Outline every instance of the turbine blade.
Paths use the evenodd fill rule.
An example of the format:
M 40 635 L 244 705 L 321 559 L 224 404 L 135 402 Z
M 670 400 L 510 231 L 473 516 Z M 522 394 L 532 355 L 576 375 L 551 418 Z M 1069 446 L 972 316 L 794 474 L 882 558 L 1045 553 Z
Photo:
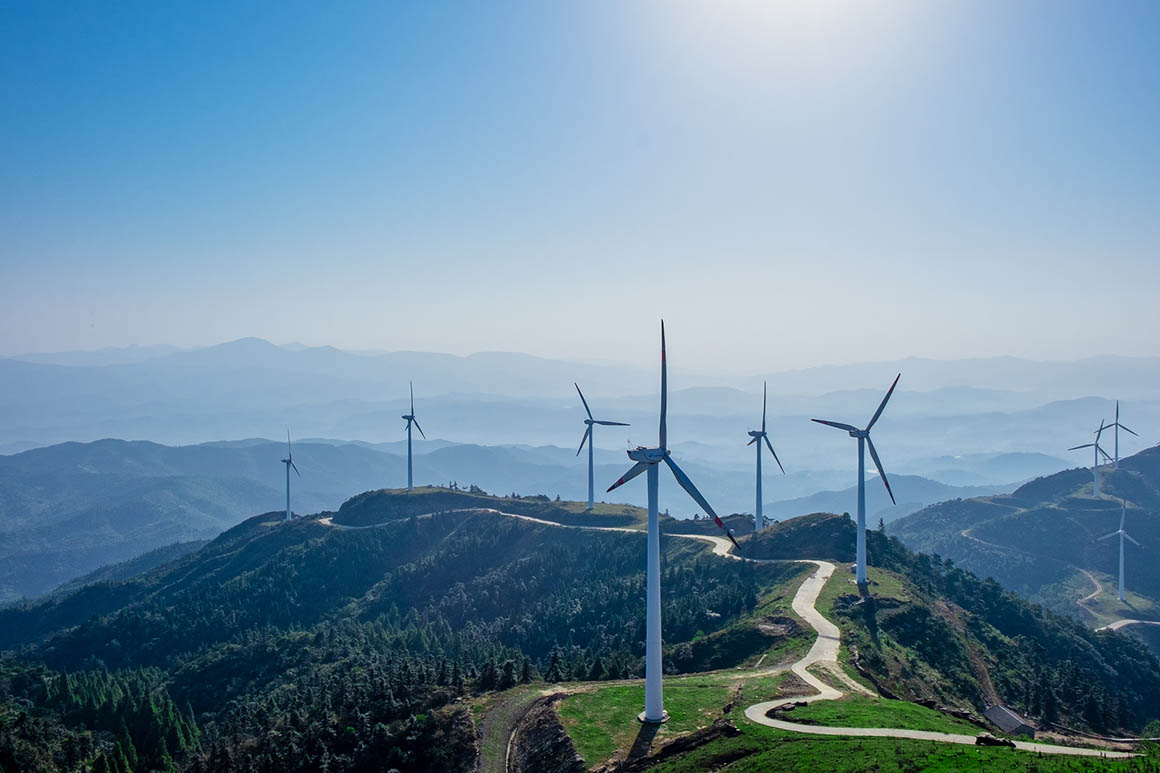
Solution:
M 588 425 L 583 436 L 576 455 L 578 456 L 583 449 L 585 444 L 588 440 L 591 435 L 591 425 Z
M 1125 532 L 1124 535 L 1125 538 L 1130 541 L 1137 546 L 1142 547 L 1142 545 L 1135 539 Z
M 785 472 L 784 469 L 774 450 L 772 445 L 767 436 L 763 435 L 765 442 L 778 465 L 784 476 Z
M 757 442 L 758 438 L 757 437 L 753 437 L 747 444 L 747 446 L 751 445 L 756 442 Z
M 292 459 L 291 445 L 290 438 L 290 432 L 291 431 L 287 430 L 287 436 L 288 454 L 288 458 Z
M 414 410 L 413 389 L 413 382 L 409 382 L 410 386 L 410 414 L 413 416 L 415 412 Z
M 587 403 L 578 385 L 578 383 L 574 382 L 574 386 L 575 386 L 584 406 L 590 420 L 594 418 Z
M 1117 422 L 1118 426 L 1125 431 L 1135 436 L 1140 437 L 1136 432 Z
M 290 461 L 290 465 L 298 475 L 300 477 L 301 477 L 301 473 L 300 472 L 296 466 L 292 461 Z
M 763 434 L 766 430 L 767 386 L 767 382 L 763 382 L 763 409 L 762 430 Z
M 606 493 L 615 489 L 639 475 L 649 466 L 644 462 L 637 462 L 634 466 L 606 490 Z
M 1105 451 L 1097 445 L 1096 447 L 1099 453 L 1103 456 L 1106 461 L 1111 461 L 1112 457 Z
M 1098 538 L 1096 541 L 1101 541 L 1118 535 L 1120 533 L 1117 531 L 1113 532 Z
M 1086 444 L 1073 447 L 1066 450 L 1078 450 L 1094 446 L 1096 444 Z
M 600 421 L 594 420 L 594 423 L 605 426 L 630 426 L 630 423 L 625 423 L 609 421 Z
M 891 489 L 889 482 L 871 439 L 867 436 L 866 441 L 872 458 L 876 466 L 880 476 L 891 498 L 893 504 L 897 504 Z
M 737 552 L 740 552 L 740 547 L 735 538 L 732 529 L 725 529 L 727 537 L 728 537 Z M 720 522 L 720 519 L 717 519 L 718 525 L 724 528 L 724 524 Z
M 1126 516 L 1126 506 L 1122 505 L 1121 518 L 1119 529 L 1122 531 L 1124 529 Z
M 413 420 L 415 426 L 419 431 L 424 440 L 426 439 L 422 429 L 417 420 L 418 419 L 412 419 L 412 422 Z
M 819 419 L 811 419 L 811 421 L 848 431 L 858 431 L 858 428 L 851 425 L 842 423 Z
M 868 424 L 866 428 L 867 430 L 871 429 L 880 417 L 900 378 L 901 374 L 899 373 L 881 402 L 877 410 Z
M 659 447 L 663 449 L 667 448 L 667 363 L 664 324 L 662 318 L 661 325 L 661 342 L 662 346 L 661 359 L 661 398 L 659 432 Z
M 713 516 L 718 525 L 723 527 L 722 523 L 710 505 L 700 493 L 689 478 L 676 464 L 668 454 L 663 458 L 673 473 L 677 481 L 685 490 L 708 514 Z

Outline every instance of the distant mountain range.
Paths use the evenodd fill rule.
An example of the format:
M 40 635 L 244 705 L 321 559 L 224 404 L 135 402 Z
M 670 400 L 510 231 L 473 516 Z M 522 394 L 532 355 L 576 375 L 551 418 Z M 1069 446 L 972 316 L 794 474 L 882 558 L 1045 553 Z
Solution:
M 933 503 L 955 498 L 978 496 L 1009 490 L 1014 486 L 952 486 L 918 476 L 900 475 L 889 477 L 898 504 L 893 504 L 881 482 L 874 476 L 866 482 L 866 503 L 867 521 L 872 526 L 880 520 L 889 523 Z M 790 518 L 806 513 L 822 512 L 855 514 L 857 510 L 857 484 L 842 491 L 823 491 L 804 497 L 774 502 L 765 506 L 764 512 L 767 517 L 781 519 Z
M 284 507 L 283 444 L 259 438 L 175 447 L 142 441 L 103 440 L 91 443 L 66 443 L 0 457 L 0 596 L 0 602 L 38 595 L 106 564 L 123 561 L 174 542 L 209 539 L 253 514 Z M 489 492 L 558 495 L 571 500 L 586 496 L 586 457 L 556 446 L 479 446 L 434 440 L 416 442 L 416 482 L 475 484 Z M 294 455 L 303 477 L 293 479 L 293 508 L 298 514 L 332 510 L 356 493 L 401 485 L 405 480 L 405 443 L 367 444 L 331 440 L 294 443 Z M 852 490 L 815 493 L 820 489 L 834 489 L 852 477 L 845 471 L 770 477 L 765 492 L 800 494 L 797 500 L 767 503 L 765 511 L 778 519 L 824 509 L 853 510 Z M 685 466 L 720 513 L 752 512 L 752 474 L 746 467 L 709 466 L 693 458 Z M 937 500 L 997 491 L 1003 487 L 954 487 L 916 476 L 899 475 L 893 483 L 901 505 L 883 517 L 914 510 Z M 628 464 L 621 452 L 598 451 L 596 477 L 601 489 L 621 475 Z M 680 518 L 693 516 L 694 508 L 675 485 L 661 486 L 661 506 Z M 618 491 L 615 501 L 644 505 L 645 487 L 632 485 Z M 873 518 L 886 505 L 871 494 Z
M 422 352 L 354 353 L 327 347 L 277 346 L 257 338 L 193 350 L 151 347 L 0 358 L 0 451 L 15 452 L 37 445 L 123 436 L 180 445 L 251 436 L 276 436 L 288 425 L 300 436 L 351 438 L 375 443 L 399 440 L 409 380 L 416 382 L 418 412 L 428 433 L 458 443 L 568 446 L 579 441 L 581 412 L 572 384 L 579 380 L 598 413 L 634 426 L 598 435 L 597 446 L 608 449 L 655 441 L 657 377 L 652 362 L 637 367 L 552 360 L 511 353 L 483 353 L 464 357 Z M 694 452 L 703 463 L 733 465 L 746 461 L 745 430 L 759 422 L 761 380 L 770 380 L 770 432 L 790 471 L 832 470 L 843 440 L 807 422 L 814 416 L 857 422 L 866 420 L 895 372 L 903 372 L 900 390 L 879 427 L 878 446 L 891 473 L 929 475 L 930 460 L 949 454 L 1039 453 L 1060 454 L 1112 413 L 1111 399 L 1123 398 L 1126 423 L 1148 438 L 1160 417 L 1160 358 L 1108 358 L 1054 363 L 1000 358 L 959 361 L 908 360 L 745 376 L 701 374 L 675 367 L 670 374 L 670 438 L 688 459 Z M 945 481 L 970 485 L 1005 483 L 1017 477 Z M 1148 442 L 1124 438 L 1126 453 L 1142 449 Z

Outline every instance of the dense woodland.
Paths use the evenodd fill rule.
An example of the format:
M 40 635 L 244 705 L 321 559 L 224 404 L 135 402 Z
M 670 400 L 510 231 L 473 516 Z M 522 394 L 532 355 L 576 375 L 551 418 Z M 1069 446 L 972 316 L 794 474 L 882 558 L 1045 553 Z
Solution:
M 645 536 L 566 530 L 479 512 L 406 517 L 388 528 L 357 530 L 328 529 L 307 518 L 283 525 L 271 516 L 249 520 L 199 551 L 131 581 L 98 584 L 45 604 L 0 611 L 5 647 L 21 647 L 20 657 L 6 661 L 12 675 L 5 693 L 4 769 L 137 770 L 172 767 L 207 770 L 381 769 L 428 770 L 471 756 L 474 731 L 460 698 L 533 680 L 609 679 L 642 674 Z M 666 546 L 664 611 L 667 643 L 674 647 L 726 628 L 753 609 L 760 589 L 792 571 L 791 567 L 759 567 L 714 559 L 696 544 L 674 541 Z M 51 688 L 64 676 L 86 686 L 85 704 L 93 715 L 114 717 L 137 709 L 145 695 L 159 707 L 164 733 L 89 721 L 86 715 L 63 710 Z M 673 662 L 691 671 L 705 665 L 687 654 Z M 138 762 L 125 752 L 131 740 Z
M 640 676 L 643 672 L 645 535 L 567 530 L 484 512 L 400 513 L 385 493 L 378 504 L 398 520 L 383 528 L 342 530 L 306 518 L 283 524 L 276 514 L 250 519 L 197 551 L 128 581 L 98 583 L 37 605 L 0 610 L 0 646 L 10 651 L 0 671 L 0 763 L 5 771 L 294 770 L 469 769 L 474 759 L 475 731 L 466 700 L 475 694 L 533 680 L 593 680 Z M 1089 727 L 1137 727 L 1160 702 L 1160 666 L 1120 636 L 1098 644 L 1084 632 L 942 562 L 909 554 L 896 542 L 875 534 L 872 556 L 933 597 L 944 596 L 977 617 L 981 631 L 1000 630 L 1019 659 L 1000 688 L 1022 708 L 1046 700 L 1061 720 Z M 764 590 L 797 575 L 796 565 L 758 565 L 718 559 L 690 540 L 664 540 L 664 617 L 668 667 L 688 671 L 736 665 L 769 641 L 753 643 L 743 634 Z M 780 524 L 771 533 L 784 548 L 842 555 L 850 549 L 852 524 L 839 516 L 813 516 Z M 912 623 L 882 613 L 876 623 L 954 679 L 958 663 L 939 661 L 925 646 L 921 606 L 916 604 Z M 1121 679 L 1132 679 L 1134 695 L 1110 699 Z M 1086 696 L 1070 695 L 1067 679 L 1092 685 Z M 376 506 L 372 497 L 357 504 L 367 514 Z M 533 499 L 528 507 L 553 506 Z

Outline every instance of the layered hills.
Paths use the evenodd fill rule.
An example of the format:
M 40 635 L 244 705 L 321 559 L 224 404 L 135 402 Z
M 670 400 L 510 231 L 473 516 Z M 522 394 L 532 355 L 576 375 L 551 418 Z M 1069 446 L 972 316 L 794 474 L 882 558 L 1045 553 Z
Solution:
M 1091 469 L 1072 469 L 1029 482 L 1010 494 L 949 501 L 935 504 L 889 525 L 888 531 L 914 550 L 939 555 L 979 575 L 993 577 L 1004 586 L 1093 625 L 1104 625 L 1121 618 L 1160 619 L 1160 564 L 1149 556 L 1160 547 L 1160 446 L 1121 460 L 1118 471 L 1107 465 L 1101 468 L 1101 495 L 1096 497 Z M 1120 602 L 1115 598 L 1119 556 L 1117 539 L 1097 539 L 1117 530 L 1126 505 L 1126 529 L 1142 546 L 1126 545 L 1127 601 Z
M 284 502 L 284 444 L 256 439 L 175 447 L 140 441 L 106 440 L 48 446 L 0 458 L 0 603 L 37 596 L 109 563 L 125 561 L 173 543 L 211 539 L 251 514 L 280 508 Z M 570 448 L 515 446 L 480 446 L 433 441 L 416 443 L 416 481 L 450 483 L 501 493 L 516 491 L 577 499 L 586 493 L 586 460 Z M 386 482 L 406 480 L 405 444 L 374 444 L 321 441 L 295 442 L 294 457 L 302 475 L 293 479 L 293 509 L 300 514 L 335 509 L 353 493 L 378 489 Z M 687 464 L 690 473 L 723 511 L 751 509 L 749 470 L 691 463 Z M 902 476 L 894 486 L 909 511 L 938 499 L 997 490 L 948 486 L 916 476 Z M 854 496 L 848 491 L 785 506 L 769 505 L 771 513 L 850 509 Z M 611 482 L 624 471 L 624 455 L 601 450 L 597 455 L 596 480 Z M 813 491 L 828 484 L 830 477 L 800 474 L 790 483 L 779 481 L 775 490 Z M 674 507 L 673 515 L 693 515 L 689 501 L 666 491 L 661 507 Z

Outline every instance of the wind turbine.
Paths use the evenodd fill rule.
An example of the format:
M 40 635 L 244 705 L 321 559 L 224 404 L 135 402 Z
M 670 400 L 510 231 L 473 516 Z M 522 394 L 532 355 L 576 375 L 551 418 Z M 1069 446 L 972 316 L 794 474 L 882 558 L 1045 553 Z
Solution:
M 300 472 L 292 460 L 292 451 L 290 441 L 290 433 L 287 429 L 288 457 L 280 461 L 286 465 L 286 514 L 285 521 L 291 521 L 291 501 L 290 478 L 290 473 L 291 467 L 301 477 Z
M 407 491 L 413 490 L 413 472 L 412 449 L 412 424 L 419 432 L 425 441 L 425 436 L 415 416 L 413 392 L 413 382 L 410 382 L 410 413 L 400 417 L 407 421 L 406 427 L 407 437 Z
M 575 386 L 585 408 L 588 417 L 584 422 L 587 426 L 576 456 L 583 450 L 586 441 L 588 445 L 588 499 L 587 510 L 592 511 L 594 507 L 594 490 L 593 429 L 594 425 L 613 426 L 629 426 L 629 424 L 609 421 L 595 420 L 589 407 L 578 385 L 574 382 Z
M 1124 542 L 1125 538 L 1129 540 L 1140 548 L 1140 543 L 1128 534 L 1124 529 L 1126 513 L 1126 500 L 1122 500 L 1122 506 L 1120 526 L 1118 530 L 1098 538 L 1098 542 L 1119 535 L 1119 570 L 1118 599 L 1124 602 Z
M 1111 458 L 1098 443 L 1102 432 L 1107 427 L 1102 419 L 1099 430 L 1097 429 L 1095 442 L 1089 444 L 1085 444 L 1070 448 L 1067 450 L 1077 450 L 1090 447 L 1093 448 L 1093 470 L 1094 484 L 1093 488 L 1095 497 L 1100 497 L 1100 491 L 1099 464 L 1101 453 L 1106 461 L 1110 461 Z
M 1117 399 L 1115 413 L 1115 421 L 1105 428 L 1115 428 L 1114 437 L 1113 469 L 1118 470 L 1119 455 L 1118 446 L 1118 431 L 1122 429 L 1135 436 L 1139 437 L 1139 435 L 1119 422 L 1119 402 Z
M 662 723 L 669 717 L 663 706 L 662 681 L 660 593 L 660 564 L 658 498 L 659 466 L 662 462 L 669 467 L 680 486 L 711 516 L 719 527 L 725 530 L 734 547 L 739 548 L 734 537 L 687 476 L 673 460 L 667 447 L 667 367 L 663 319 L 661 325 L 661 379 L 659 441 L 656 448 L 639 447 L 626 453 L 636 464 L 607 489 L 608 493 L 647 470 L 648 519 L 647 524 L 647 545 L 645 709 L 637 718 L 643 723 Z
M 899 373 L 864 430 L 851 425 L 819 419 L 812 419 L 812 421 L 844 430 L 858 440 L 858 484 L 856 550 L 856 580 L 859 585 L 865 585 L 867 581 L 866 564 L 865 507 L 865 447 L 868 446 L 873 461 L 893 503 L 896 503 L 886 475 L 870 436 L 870 430 L 880 417 L 900 378 Z
M 762 499 L 762 447 L 759 441 L 764 440 L 784 476 L 785 472 L 768 438 L 766 427 L 767 384 L 763 384 L 763 417 L 760 431 L 749 431 L 748 435 L 752 438 L 747 445 L 756 444 L 756 498 L 754 526 L 755 533 L 764 529 L 764 523 Z

